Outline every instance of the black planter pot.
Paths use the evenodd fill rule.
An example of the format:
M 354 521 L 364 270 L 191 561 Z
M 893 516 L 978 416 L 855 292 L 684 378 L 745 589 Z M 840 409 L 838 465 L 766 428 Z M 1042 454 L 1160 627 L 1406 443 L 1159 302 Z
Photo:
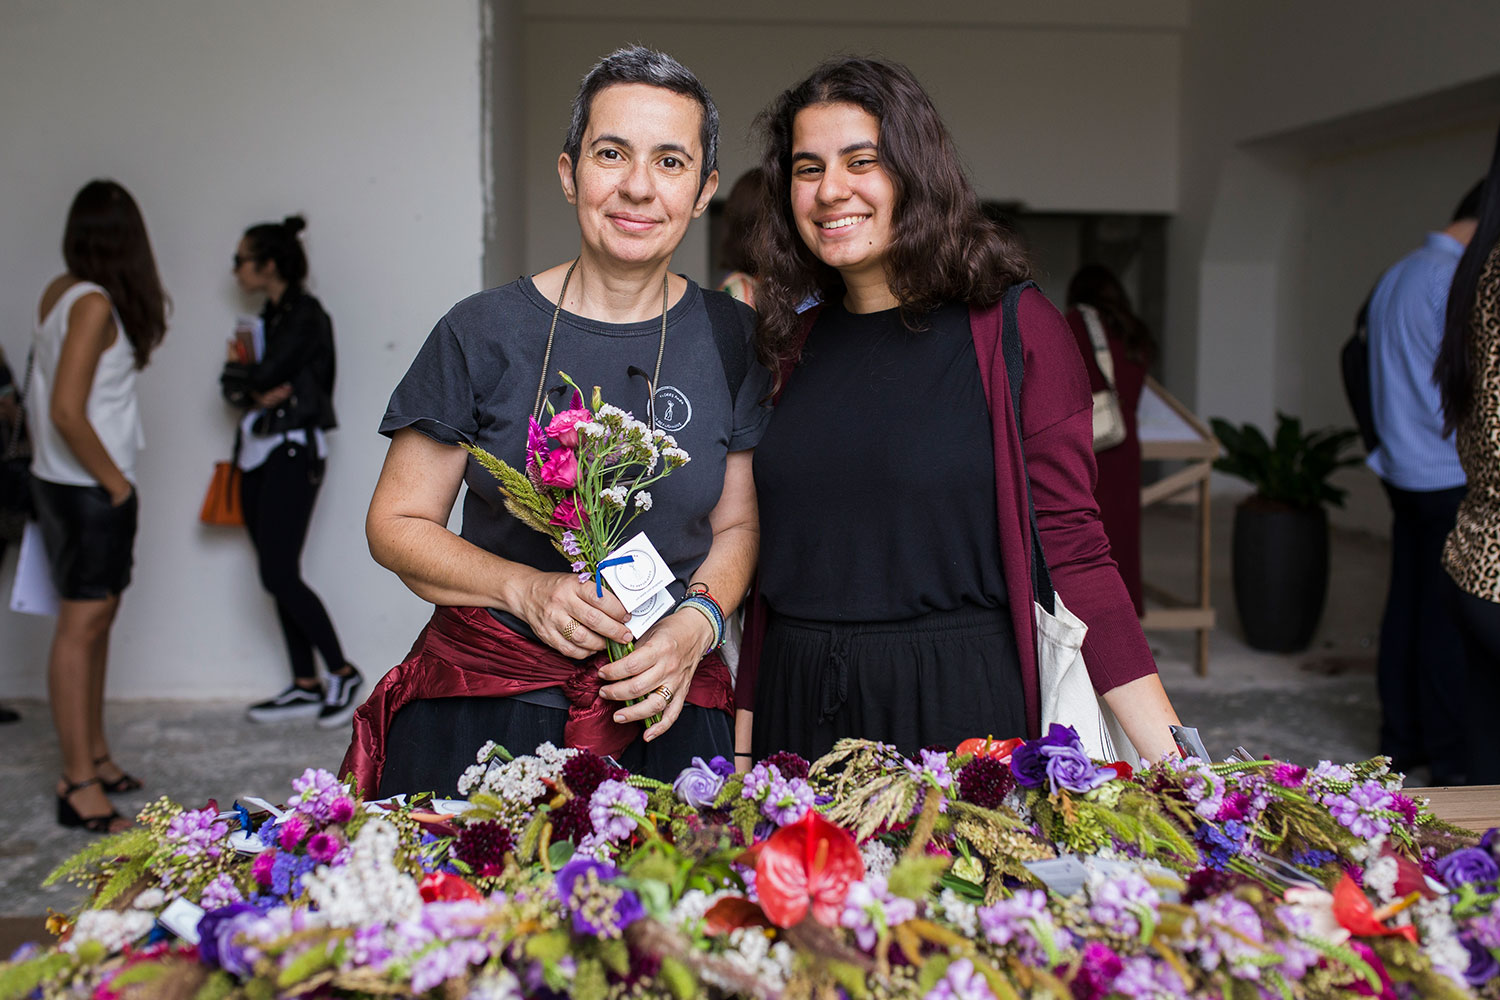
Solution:
M 1301 651 L 1309 646 L 1324 609 L 1328 582 L 1329 545 L 1326 509 L 1286 509 L 1252 498 L 1237 506 L 1233 534 L 1232 569 L 1235 603 L 1248 644 L 1255 649 L 1283 653 Z

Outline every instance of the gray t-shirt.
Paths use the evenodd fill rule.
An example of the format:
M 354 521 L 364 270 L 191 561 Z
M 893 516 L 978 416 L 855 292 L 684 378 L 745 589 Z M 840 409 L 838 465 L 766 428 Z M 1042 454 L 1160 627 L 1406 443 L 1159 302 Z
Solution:
M 475 294 L 456 304 L 437 324 L 393 393 L 379 429 L 386 436 L 409 426 L 444 444 L 474 443 L 517 468 L 523 468 L 528 419 L 533 409 L 554 307 L 527 277 L 509 284 Z M 685 294 L 669 311 L 660 378 L 655 395 L 656 425 L 674 436 L 692 460 L 650 488 L 654 506 L 631 523 L 627 536 L 644 529 L 674 573 L 678 597 L 708 552 L 713 537 L 708 518 L 722 493 L 727 453 L 755 448 L 769 419 L 769 372 L 755 360 L 748 306 L 734 304 L 746 331 L 746 374 L 733 402 L 700 287 L 690 280 Z M 654 369 L 661 337 L 661 317 L 632 324 L 602 323 L 564 311 L 559 316 L 545 383 L 557 411 L 570 406 L 571 390 L 550 392 L 565 385 L 557 372 L 564 371 L 586 392 L 600 385 L 603 399 L 647 420 L 647 382 Z M 566 571 L 567 564 L 544 535 L 523 525 L 505 510 L 495 479 L 472 458 L 468 461 L 461 536 L 486 550 L 544 571 Z M 512 615 L 493 611 L 504 624 L 534 639 L 530 629 Z

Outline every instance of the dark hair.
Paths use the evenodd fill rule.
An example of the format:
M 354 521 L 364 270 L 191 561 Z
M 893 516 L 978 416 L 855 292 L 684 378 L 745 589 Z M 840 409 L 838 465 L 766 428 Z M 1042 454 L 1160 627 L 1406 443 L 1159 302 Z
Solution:
M 266 222 L 251 226 L 244 232 L 244 238 L 248 241 L 252 257 L 258 265 L 269 261 L 274 263 L 279 277 L 294 289 L 302 291 L 308 272 L 308 263 L 302 243 L 298 235 L 306 226 L 306 220 L 300 215 L 287 216 L 281 223 Z
M 599 92 L 614 84 L 644 84 L 658 87 L 692 98 L 699 104 L 701 112 L 700 139 L 703 156 L 700 171 L 700 192 L 716 168 L 719 131 L 719 113 L 707 89 L 693 73 L 670 55 L 641 46 L 627 46 L 610 53 L 597 62 L 584 77 L 572 102 L 570 123 L 563 148 L 572 163 L 575 175 L 592 108 L 592 102 Z
M 751 238 L 756 219 L 764 209 L 766 198 L 765 174 L 762 168 L 755 167 L 740 176 L 730 191 L 720 220 L 723 234 L 720 250 L 721 263 L 727 270 L 756 275 L 756 266 L 751 253 Z
M 99 285 L 106 291 L 133 351 L 136 369 L 145 368 L 153 351 L 164 338 L 169 299 L 164 290 L 140 209 L 128 191 L 113 180 L 92 180 L 74 197 L 66 222 L 61 252 L 70 275 Z
M 1450 288 L 1445 317 L 1444 333 L 1433 374 L 1433 382 L 1438 386 L 1442 400 L 1445 435 L 1469 416 L 1474 397 L 1475 361 L 1473 354 L 1473 316 L 1480 280 L 1500 238 L 1500 131 L 1497 131 L 1496 143 L 1476 212 L 1476 229 L 1459 261 Z
M 1480 202 L 1486 185 L 1485 179 L 1481 178 L 1464 196 L 1457 205 L 1450 219 L 1450 223 L 1468 220 L 1473 220 L 1478 218 Z
M 1092 306 L 1100 315 L 1106 327 L 1122 338 L 1128 358 L 1141 364 L 1148 365 L 1155 359 L 1157 347 L 1149 329 L 1133 310 L 1127 293 L 1115 274 L 1108 268 L 1099 264 L 1086 264 L 1074 274 L 1067 288 L 1066 299 L 1068 306 L 1083 305 Z
M 763 287 L 758 299 L 758 348 L 762 360 L 775 372 L 793 352 L 798 327 L 797 306 L 816 293 L 828 301 L 844 292 L 839 272 L 818 260 L 798 234 L 789 199 L 793 125 L 799 111 L 818 104 L 847 103 L 860 107 L 879 121 L 878 157 L 894 188 L 893 237 L 885 259 L 887 280 L 909 327 L 919 328 L 924 314 L 947 301 L 986 306 L 998 301 L 1007 287 L 1030 276 L 1030 266 L 1021 244 L 985 216 L 960 164 L 953 142 L 931 99 L 904 66 L 880 59 L 845 57 L 822 63 L 808 78 L 780 95 L 755 121 L 766 142 L 762 164 L 767 188 L 765 208 L 758 215 L 751 246 Z

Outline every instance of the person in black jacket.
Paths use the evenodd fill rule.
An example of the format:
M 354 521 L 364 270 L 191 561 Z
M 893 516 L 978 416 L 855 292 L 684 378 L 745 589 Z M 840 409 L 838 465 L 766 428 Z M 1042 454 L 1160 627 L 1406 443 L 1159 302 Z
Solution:
M 300 560 L 314 504 L 324 474 L 326 450 L 324 432 L 337 426 L 332 401 L 336 362 L 331 322 L 318 300 L 306 291 L 307 259 L 298 235 L 306 223 L 299 215 L 277 223 L 259 223 L 246 230 L 233 257 L 234 275 L 242 291 L 266 296 L 260 319 L 262 337 L 250 332 L 232 341 L 220 383 L 225 399 L 244 410 L 236 437 L 236 461 L 243 473 L 241 490 L 246 526 L 257 553 L 262 584 L 275 599 L 293 674 L 293 683 L 276 696 L 250 706 L 248 716 L 259 723 L 314 716 L 325 729 L 345 724 L 357 706 L 362 677 L 344 658 L 337 634 L 322 602 L 301 577 Z M 313 654 L 316 648 L 329 673 L 326 687 L 319 681 Z

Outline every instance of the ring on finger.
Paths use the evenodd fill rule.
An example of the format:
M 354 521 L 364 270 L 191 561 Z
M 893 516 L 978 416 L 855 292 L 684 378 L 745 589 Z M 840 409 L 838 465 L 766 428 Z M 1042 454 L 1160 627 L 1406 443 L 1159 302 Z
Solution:
M 574 619 L 570 617 L 560 630 L 561 634 L 565 640 L 572 641 L 576 629 L 579 623 Z
M 670 705 L 674 692 L 670 685 L 664 683 L 653 691 L 662 697 L 664 706 Z

